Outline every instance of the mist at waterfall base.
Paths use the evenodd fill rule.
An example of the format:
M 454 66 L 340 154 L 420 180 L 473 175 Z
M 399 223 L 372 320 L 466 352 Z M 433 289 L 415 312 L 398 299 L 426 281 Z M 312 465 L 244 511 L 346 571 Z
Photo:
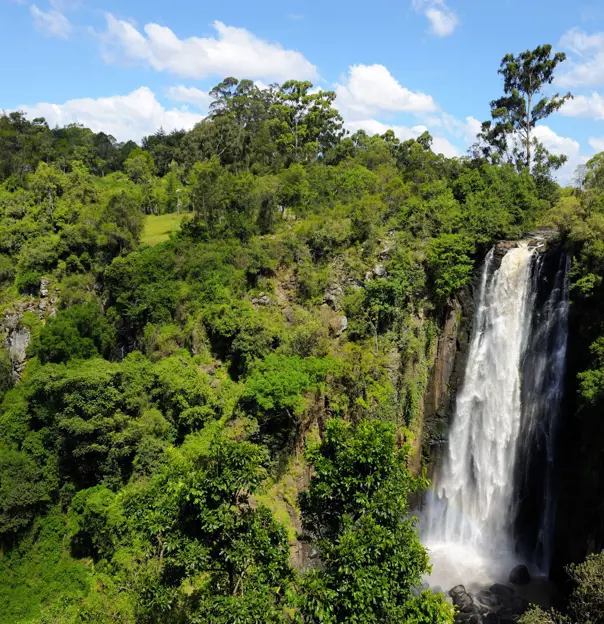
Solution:
M 508 580 L 510 570 L 519 563 L 526 563 L 534 574 L 547 575 L 550 563 L 555 505 L 555 455 L 556 431 L 562 396 L 567 337 L 569 260 L 564 253 L 547 254 L 525 241 L 504 254 L 499 264 L 495 250 L 491 250 L 485 260 L 478 288 L 474 321 L 463 384 L 458 393 L 447 446 L 434 475 L 421 522 L 422 539 L 429 551 L 433 570 L 427 582 L 445 590 L 457 584 L 476 588 Z

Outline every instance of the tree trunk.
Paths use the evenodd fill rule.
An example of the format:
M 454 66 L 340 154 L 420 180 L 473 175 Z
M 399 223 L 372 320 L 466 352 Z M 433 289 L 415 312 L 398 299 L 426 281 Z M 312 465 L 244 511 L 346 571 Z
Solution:
M 530 174 L 531 168 L 531 146 L 530 142 L 531 128 L 531 104 L 532 98 L 530 94 L 528 97 L 528 101 L 526 117 L 527 128 L 526 129 L 526 153 L 527 167 Z

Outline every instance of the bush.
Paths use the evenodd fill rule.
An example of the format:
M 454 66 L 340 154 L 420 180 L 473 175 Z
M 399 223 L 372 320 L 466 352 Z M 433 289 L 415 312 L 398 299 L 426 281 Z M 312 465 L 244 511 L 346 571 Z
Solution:
M 310 449 L 307 456 L 313 471 L 309 488 L 299 496 L 304 529 L 321 555 L 322 567 L 309 573 L 302 579 L 301 611 L 305 622 L 319 624 L 345 622 L 352 624 L 380 624 L 387 621 L 445 624 L 453 621 L 453 610 L 442 596 L 426 592 L 414 595 L 423 575 L 429 571 L 428 554 L 420 543 L 413 518 L 408 517 L 408 498 L 422 483 L 412 477 L 406 466 L 408 449 L 397 445 L 395 426 L 374 421 L 363 421 L 355 428 L 339 419 L 333 419 L 328 422 L 322 443 Z
M 70 308 L 59 311 L 55 317 L 51 317 L 41 331 L 36 348 L 36 352 L 42 363 L 52 362 L 56 363 L 65 362 L 71 359 L 85 359 L 100 355 L 109 358 L 115 346 L 116 338 L 116 330 L 102 313 L 96 300 L 85 304 L 75 305 Z

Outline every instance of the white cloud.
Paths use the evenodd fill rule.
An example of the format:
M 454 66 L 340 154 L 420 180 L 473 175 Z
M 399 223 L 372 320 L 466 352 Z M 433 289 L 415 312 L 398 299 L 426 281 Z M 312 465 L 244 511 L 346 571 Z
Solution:
M 280 44 L 263 41 L 245 29 L 229 26 L 219 21 L 212 23 L 217 35 L 213 37 L 191 37 L 181 40 L 170 28 L 153 23 L 145 24 L 142 33 L 130 23 L 106 14 L 107 28 L 100 36 L 103 44 L 103 57 L 108 63 L 134 62 L 146 64 L 158 71 L 166 71 L 185 78 L 200 79 L 212 76 L 222 77 L 231 75 L 253 79 L 264 78 L 284 81 L 288 79 L 316 79 L 318 69 L 297 51 L 284 49 Z
M 561 184 L 565 184 L 570 183 L 578 166 L 587 162 L 588 157 L 580 153 L 580 144 L 575 140 L 569 137 L 563 137 L 557 134 L 550 128 L 544 125 L 537 125 L 534 130 L 534 135 L 544 146 L 549 151 L 553 154 L 558 155 L 565 154 L 568 159 L 567 163 L 556 172 L 556 176 Z
M 588 139 L 588 141 L 589 145 L 597 152 L 599 152 L 604 151 L 604 137 L 600 138 L 592 137 Z
M 559 112 L 563 115 L 567 116 L 586 117 L 596 119 L 604 119 L 604 97 L 594 91 L 591 95 L 578 95 L 566 102 Z
M 335 89 L 337 95 L 336 104 L 346 120 L 364 119 L 380 112 L 407 112 L 418 113 L 436 111 L 436 106 L 431 96 L 418 92 L 414 92 L 404 87 L 393 77 L 384 65 L 376 64 L 372 65 L 354 65 L 349 67 L 349 71 L 347 76 L 342 77 L 341 82 L 336 84 Z
M 96 132 L 102 131 L 113 136 L 120 141 L 139 140 L 144 136 L 155 132 L 161 127 L 167 132 L 177 129 L 189 129 L 202 119 L 202 115 L 175 108 L 167 109 L 160 104 L 151 90 L 146 87 L 142 87 L 126 95 L 94 99 L 90 98 L 73 99 L 61 104 L 41 103 L 31 106 L 20 107 L 30 118 L 44 117 L 51 127 L 55 125 L 61 126 L 72 123 L 82 124 Z
M 188 87 L 181 85 L 168 87 L 166 94 L 169 99 L 173 101 L 192 104 L 204 111 L 206 111 L 211 103 L 212 99 L 209 93 L 193 87 Z
M 482 131 L 482 123 L 471 115 L 466 118 L 466 136 L 469 144 L 474 143 L 478 134 Z
M 346 122 L 346 127 L 352 132 L 359 130 L 363 130 L 371 135 L 376 134 L 382 134 L 391 129 L 397 137 L 403 141 L 410 139 L 415 139 L 425 132 L 430 130 L 424 125 L 418 125 L 411 127 L 400 125 L 387 124 L 374 119 L 367 119 L 358 121 Z M 460 150 L 442 135 L 430 133 L 433 136 L 432 149 L 435 153 L 441 153 L 447 157 L 460 156 Z
M 30 12 L 33 18 L 35 27 L 48 35 L 65 39 L 70 35 L 72 29 L 71 24 L 67 18 L 59 10 L 53 9 L 46 11 L 39 9 L 34 3 L 30 7 Z
M 412 0 L 412 5 L 415 11 L 423 13 L 430 23 L 430 32 L 435 35 L 441 37 L 449 36 L 453 33 L 459 22 L 457 15 L 447 6 L 444 0 Z
M 564 87 L 573 87 L 590 86 L 604 84 L 604 33 L 597 33 L 590 35 L 576 26 L 566 32 L 562 37 L 559 43 L 559 47 L 568 51 L 571 55 L 571 59 L 566 66 L 566 70 L 556 79 L 556 83 Z
M 445 112 L 441 112 L 439 117 L 431 118 L 430 124 L 441 127 L 449 134 L 459 139 L 463 140 L 465 144 L 469 146 L 476 141 L 476 136 L 481 130 L 482 123 L 472 116 L 467 116 L 463 121 L 456 118 L 456 117 Z

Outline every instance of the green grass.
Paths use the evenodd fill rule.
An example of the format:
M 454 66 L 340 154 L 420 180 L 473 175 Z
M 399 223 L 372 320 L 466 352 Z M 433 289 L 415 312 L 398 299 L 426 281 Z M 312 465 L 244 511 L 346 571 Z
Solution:
M 141 238 L 141 242 L 151 245 L 155 245 L 169 239 L 170 233 L 175 231 L 179 228 L 180 224 L 184 217 L 191 215 L 193 213 L 181 213 L 180 215 L 176 213 L 169 213 L 161 215 L 148 215 L 145 220 L 145 227 Z

